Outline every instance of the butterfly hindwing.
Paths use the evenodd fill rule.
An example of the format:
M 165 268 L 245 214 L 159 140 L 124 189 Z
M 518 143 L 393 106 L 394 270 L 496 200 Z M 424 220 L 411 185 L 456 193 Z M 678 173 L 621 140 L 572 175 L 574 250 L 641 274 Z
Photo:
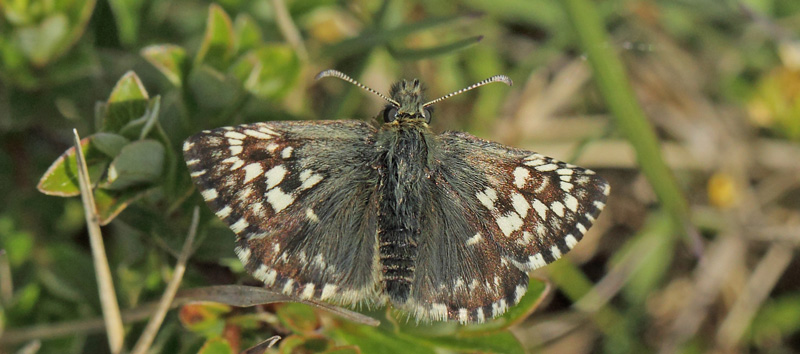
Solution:
M 374 170 L 370 167 L 375 157 L 373 145 L 374 128 L 362 122 L 348 121 L 318 121 L 314 122 L 272 122 L 251 124 L 205 131 L 188 139 L 184 146 L 184 153 L 191 175 L 208 205 L 237 235 L 236 252 L 248 271 L 270 288 L 303 298 L 314 298 L 343 303 L 351 303 L 375 297 L 378 274 L 375 242 L 377 210 L 374 190 L 377 183 Z
M 432 172 L 428 193 L 432 197 L 424 202 L 426 207 L 421 222 L 420 246 L 415 266 L 415 274 L 410 300 L 404 307 L 409 312 L 414 313 L 416 317 L 429 320 L 456 320 L 462 322 L 482 322 L 497 316 L 518 302 L 527 289 L 528 275 L 504 259 L 500 245 L 486 241 L 492 239 L 482 227 L 475 211 L 478 207 L 469 191 L 472 187 L 471 180 L 462 178 L 478 176 L 467 170 L 447 168 L 443 163 Z
M 416 266 L 416 278 L 408 310 L 417 312 L 418 317 L 433 319 L 449 319 L 464 322 L 480 322 L 503 313 L 510 306 L 516 304 L 527 289 L 527 272 L 553 262 L 571 249 L 582 237 L 602 209 L 609 191 L 608 184 L 593 172 L 530 152 L 508 147 L 459 132 L 447 132 L 438 136 L 438 148 L 435 154 L 429 193 L 432 197 L 426 210 L 432 211 L 425 217 L 419 257 Z

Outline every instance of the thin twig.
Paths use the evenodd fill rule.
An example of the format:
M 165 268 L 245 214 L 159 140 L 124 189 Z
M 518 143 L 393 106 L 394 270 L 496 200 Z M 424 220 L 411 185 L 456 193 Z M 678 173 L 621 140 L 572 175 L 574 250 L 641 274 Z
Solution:
M 187 236 L 179 257 L 177 261 L 173 275 L 161 299 L 155 312 L 151 318 L 131 353 L 136 354 L 145 353 L 150 347 L 168 311 L 183 277 L 188 259 L 192 251 L 193 242 L 196 235 L 199 221 L 199 208 L 195 207 L 193 213 L 192 221 Z
M 78 171 L 78 178 L 85 214 L 96 275 L 98 283 L 99 294 L 111 352 L 115 354 L 121 353 L 123 348 L 124 334 L 120 312 L 106 255 L 100 227 L 99 218 L 88 173 L 88 169 L 82 149 L 80 137 L 76 129 L 73 129 Z
M 228 285 L 224 286 L 213 286 L 183 290 L 177 293 L 169 308 L 175 308 L 192 302 L 205 301 L 212 301 L 240 307 L 247 307 L 263 304 L 283 302 L 301 302 L 328 310 L 349 320 L 371 326 L 378 326 L 380 322 L 372 318 L 353 311 L 327 304 L 321 304 L 317 302 L 301 301 L 295 300 L 281 293 L 270 291 L 264 288 L 238 285 Z M 14 345 L 37 339 L 46 339 L 57 338 L 76 334 L 99 333 L 104 330 L 104 321 L 100 318 L 94 318 L 51 324 L 44 324 L 5 331 L 0 338 L 0 346 Z M 143 304 L 135 308 L 123 310 L 122 317 L 124 323 L 134 323 L 149 318 L 156 310 L 158 304 L 152 302 Z
M 102 333 L 105 328 L 105 321 L 101 318 L 93 318 L 50 324 L 43 324 L 9 330 L 5 332 L 0 337 L 0 347 L 15 345 L 37 339 L 44 340 L 78 334 Z M 124 323 L 133 323 L 141 321 L 148 318 L 155 309 L 155 303 L 149 303 L 133 309 L 128 309 L 122 312 L 122 318 Z
M 299 31 L 292 20 L 291 16 L 283 0 L 271 0 L 272 4 L 278 26 L 284 37 L 295 50 L 300 60 L 304 62 L 308 62 L 308 54 Z

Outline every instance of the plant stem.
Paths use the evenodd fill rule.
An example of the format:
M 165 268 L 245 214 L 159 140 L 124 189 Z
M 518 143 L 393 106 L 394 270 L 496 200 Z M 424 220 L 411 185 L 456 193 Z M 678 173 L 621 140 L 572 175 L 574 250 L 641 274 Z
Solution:
M 697 253 L 702 245 L 695 232 L 689 230 L 688 217 L 689 213 L 688 204 L 671 171 L 664 162 L 654 129 L 646 117 L 634 94 L 621 61 L 615 53 L 594 3 L 588 0 L 566 0 L 562 3 L 577 35 L 580 44 L 593 70 L 596 83 L 616 121 L 617 126 L 635 150 L 638 164 L 652 186 L 658 198 L 680 230 L 690 237 L 694 237 L 692 245 Z
M 155 312 L 148 322 L 146 327 L 133 349 L 131 354 L 143 354 L 149 349 L 167 312 L 170 308 L 173 300 L 183 277 L 186 268 L 186 264 L 191 253 L 199 221 L 199 208 L 195 206 L 191 223 L 187 236 L 176 264 L 172 278 L 163 294 L 161 299 Z
M 96 206 L 88 174 L 88 169 L 82 149 L 81 140 L 76 129 L 73 129 L 77 161 L 79 186 L 83 203 L 96 275 L 98 283 L 99 294 L 109 343 L 110 351 L 115 354 L 121 353 L 123 348 L 124 334 L 122 322 L 112 278 L 106 255 Z

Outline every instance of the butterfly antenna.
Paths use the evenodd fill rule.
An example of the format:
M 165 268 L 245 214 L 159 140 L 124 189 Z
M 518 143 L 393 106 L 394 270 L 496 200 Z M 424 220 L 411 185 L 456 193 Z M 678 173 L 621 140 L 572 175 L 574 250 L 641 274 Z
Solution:
M 513 83 L 511 79 L 504 75 L 496 75 L 467 87 L 457 91 L 453 92 L 441 97 L 423 104 L 423 107 L 427 107 L 434 104 L 451 97 L 484 85 L 495 82 L 501 82 L 506 84 L 512 86 Z
M 394 105 L 399 107 L 400 105 L 398 102 L 368 87 L 358 82 L 350 77 L 339 71 L 331 69 L 320 72 L 315 78 L 315 81 L 325 77 L 335 77 L 351 83 L 358 87 L 375 94 Z

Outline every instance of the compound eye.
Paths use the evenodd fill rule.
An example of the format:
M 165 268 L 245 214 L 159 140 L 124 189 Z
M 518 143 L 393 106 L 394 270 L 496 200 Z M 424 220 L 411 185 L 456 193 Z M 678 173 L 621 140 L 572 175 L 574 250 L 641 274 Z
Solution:
M 423 116 L 426 120 L 427 123 L 430 123 L 432 115 L 432 111 L 433 111 L 432 107 L 427 107 L 423 109 Z
M 383 114 L 384 122 L 388 123 L 394 121 L 396 117 L 397 113 L 397 107 L 393 106 L 387 106 L 383 112 Z

